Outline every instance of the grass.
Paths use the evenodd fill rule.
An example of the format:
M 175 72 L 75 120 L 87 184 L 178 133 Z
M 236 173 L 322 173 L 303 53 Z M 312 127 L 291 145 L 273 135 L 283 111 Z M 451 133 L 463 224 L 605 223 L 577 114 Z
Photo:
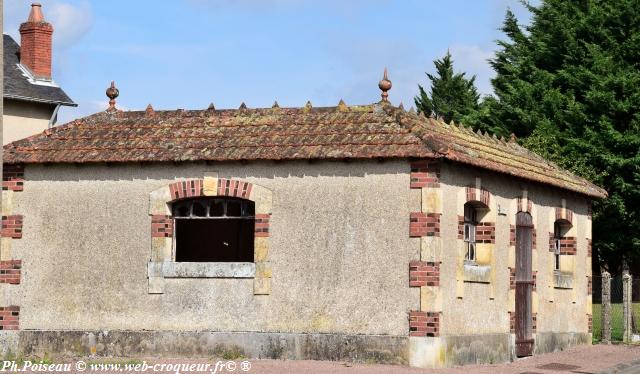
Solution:
M 622 341 L 623 333 L 623 311 L 622 304 L 611 304 L 611 341 Z M 602 308 L 601 304 L 593 304 L 593 316 L 592 314 L 593 322 L 593 340 L 596 342 L 601 340 L 602 336 Z M 633 303 L 633 311 L 635 320 L 637 324 L 640 324 L 640 303 Z

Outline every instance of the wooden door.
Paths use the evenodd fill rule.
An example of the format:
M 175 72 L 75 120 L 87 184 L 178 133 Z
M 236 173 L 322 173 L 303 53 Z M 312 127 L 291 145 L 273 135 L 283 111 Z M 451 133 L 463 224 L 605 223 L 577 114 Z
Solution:
M 534 341 L 532 335 L 532 289 L 533 285 L 532 272 L 532 234 L 533 226 L 531 214 L 524 212 L 518 212 L 516 218 L 516 284 L 515 309 L 516 355 L 519 357 L 532 355 Z

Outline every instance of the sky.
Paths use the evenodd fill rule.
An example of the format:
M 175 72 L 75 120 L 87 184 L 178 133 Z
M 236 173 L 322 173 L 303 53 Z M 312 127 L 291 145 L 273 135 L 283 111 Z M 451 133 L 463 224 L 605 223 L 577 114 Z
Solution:
M 529 21 L 529 14 L 517 0 L 209 0 L 137 1 L 40 0 L 45 17 L 54 27 L 53 78 L 79 106 L 60 110 L 59 124 L 106 109 L 108 101 L 104 92 L 113 79 L 120 91 L 117 107 L 124 110 L 141 110 L 151 103 L 155 109 L 204 109 L 212 102 L 217 109 L 238 108 L 243 101 L 249 107 L 270 107 L 276 99 L 281 107 L 300 107 L 310 100 L 314 106 L 335 106 L 342 98 L 349 105 L 371 104 L 381 99 L 377 85 L 386 66 L 393 85 L 388 98 L 395 106 L 402 102 L 406 108 L 411 107 L 419 85 L 429 86 L 425 73 L 434 71 L 433 60 L 442 57 L 448 49 L 453 57 L 455 70 L 476 76 L 476 85 L 484 96 L 492 93 L 490 80 L 494 74 L 488 63 L 497 47 L 495 41 L 505 37 L 499 30 L 507 9 L 511 9 L 523 25 Z M 19 25 L 27 19 L 31 1 L 19 0 L 4 0 L 4 31 L 19 42 Z

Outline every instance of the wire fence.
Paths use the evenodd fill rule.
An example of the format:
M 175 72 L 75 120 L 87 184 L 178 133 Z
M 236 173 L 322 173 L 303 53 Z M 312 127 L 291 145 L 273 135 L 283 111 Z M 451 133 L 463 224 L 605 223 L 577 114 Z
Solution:
M 640 334 L 640 277 L 632 277 L 632 291 L 631 295 L 632 303 L 632 330 L 633 334 Z

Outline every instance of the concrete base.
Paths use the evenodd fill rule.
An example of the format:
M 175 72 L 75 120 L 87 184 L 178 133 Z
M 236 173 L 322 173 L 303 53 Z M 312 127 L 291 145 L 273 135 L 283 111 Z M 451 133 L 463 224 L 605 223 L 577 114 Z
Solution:
M 551 353 L 549 352 L 561 351 L 572 346 L 591 344 L 592 342 L 592 336 L 588 333 L 576 333 L 578 332 L 568 333 L 538 332 L 535 336 L 534 354 Z
M 504 333 L 503 334 L 467 335 L 432 337 L 409 337 L 410 354 L 409 361 L 410 366 L 425 368 L 439 368 L 473 364 L 492 364 L 508 362 L 516 359 L 515 352 L 515 334 Z M 564 350 L 571 346 L 587 344 L 591 344 L 591 335 L 587 333 L 539 333 L 534 335 L 535 342 L 534 354 L 538 354 Z
M 19 336 L 19 331 L 0 331 L 0 359 L 15 357 L 18 350 Z
M 17 354 L 24 356 L 71 356 L 85 356 L 89 355 L 123 357 L 221 357 L 231 355 L 253 358 L 327 360 L 339 360 L 407 365 L 409 354 L 409 338 L 400 336 L 323 334 L 270 333 L 250 332 L 185 332 L 163 331 L 55 331 L 23 330 L 18 333 Z
M 472 335 L 433 337 L 410 337 L 410 366 L 425 368 L 438 368 L 472 364 L 488 364 L 508 362 L 514 359 L 514 345 L 511 334 L 489 334 L 485 335 Z
M 434 337 L 415 337 L 367 335 L 235 332 L 121 331 L 58 331 L 24 330 L 0 332 L 0 357 L 12 356 L 62 356 L 75 357 L 92 355 L 106 357 L 209 357 L 240 356 L 251 358 L 331 360 L 408 365 L 423 368 L 438 368 L 472 364 L 491 364 L 508 362 L 515 360 L 515 336 L 511 334 L 466 335 Z M 534 355 L 562 350 L 574 345 L 591 344 L 591 336 L 587 333 L 537 333 L 535 337 Z

